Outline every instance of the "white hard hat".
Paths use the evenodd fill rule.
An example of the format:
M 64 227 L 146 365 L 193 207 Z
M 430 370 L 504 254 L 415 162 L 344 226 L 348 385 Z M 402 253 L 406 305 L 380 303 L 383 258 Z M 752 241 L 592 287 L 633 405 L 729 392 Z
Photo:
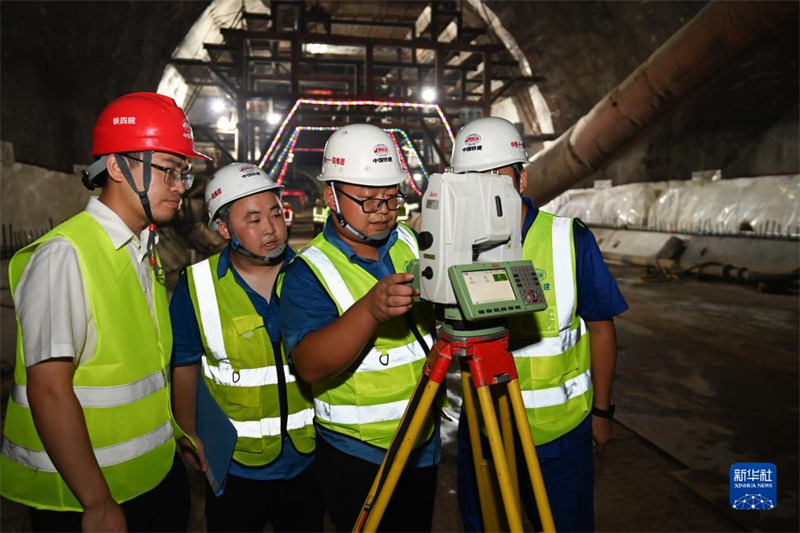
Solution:
M 236 200 L 259 192 L 273 190 L 280 200 L 284 186 L 278 185 L 262 170 L 258 166 L 247 163 L 232 163 L 218 170 L 206 186 L 205 193 L 205 200 L 209 215 L 209 225 L 210 229 L 216 229 L 218 225 L 217 215 L 224 206 Z
M 335 181 L 375 187 L 385 187 L 399 184 L 407 178 L 407 173 L 402 168 L 394 142 L 390 135 L 380 128 L 369 124 L 350 124 L 340 128 L 331 135 L 324 148 L 322 170 L 317 179 L 324 182 Z
M 497 117 L 487 117 L 475 120 L 462 127 L 455 138 L 451 160 L 452 169 L 454 173 L 475 172 L 482 172 L 507 166 L 516 163 L 529 163 L 522 138 L 516 127 L 507 120 Z

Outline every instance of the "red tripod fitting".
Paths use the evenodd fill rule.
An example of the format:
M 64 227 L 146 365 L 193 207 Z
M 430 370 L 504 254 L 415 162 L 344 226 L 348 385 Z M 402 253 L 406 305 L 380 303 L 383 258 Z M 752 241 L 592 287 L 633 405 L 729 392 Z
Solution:
M 462 357 L 468 363 L 476 388 L 505 383 L 518 377 L 513 357 L 508 350 L 508 332 L 500 336 L 482 337 L 452 337 L 441 331 L 441 336 L 432 349 L 423 371 L 434 382 L 441 384 L 443 380 L 453 356 Z

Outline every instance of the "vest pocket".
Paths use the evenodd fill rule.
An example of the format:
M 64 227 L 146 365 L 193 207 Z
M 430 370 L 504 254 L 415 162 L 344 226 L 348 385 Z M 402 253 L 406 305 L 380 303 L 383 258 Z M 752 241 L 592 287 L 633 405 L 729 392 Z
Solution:
M 533 418 L 536 424 L 545 424 L 563 419 L 566 412 L 565 404 L 570 400 L 570 389 L 564 385 L 570 379 L 580 374 L 576 350 L 571 348 L 565 352 L 556 356 L 548 357 L 531 357 L 518 359 L 517 364 L 524 360 L 529 367 L 524 369 L 531 378 L 531 390 L 534 401 Z
M 234 367 L 243 368 L 260 368 L 272 364 L 269 354 L 271 354 L 271 342 L 265 327 L 263 318 L 259 315 L 247 315 L 243 316 L 233 317 L 232 323 L 235 334 L 234 338 L 235 346 L 228 354 Z

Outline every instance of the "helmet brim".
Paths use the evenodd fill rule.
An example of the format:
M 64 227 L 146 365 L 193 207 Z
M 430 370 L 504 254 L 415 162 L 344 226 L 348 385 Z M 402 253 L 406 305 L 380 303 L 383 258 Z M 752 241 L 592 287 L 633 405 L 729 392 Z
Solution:
M 381 179 L 370 178 L 369 183 L 363 183 L 364 180 L 360 180 L 356 178 L 349 180 L 346 178 L 336 176 L 336 177 L 325 176 L 321 174 L 315 178 L 319 181 L 326 183 L 332 182 L 359 186 L 372 187 L 383 187 L 398 186 L 408 179 L 408 175 L 399 178 L 395 177 L 385 177 Z
M 273 187 L 266 187 L 251 191 L 247 191 L 241 194 L 237 195 L 230 199 L 224 204 L 220 205 L 215 211 L 213 217 L 209 218 L 208 227 L 213 230 L 217 229 L 218 225 L 217 221 L 219 220 L 218 213 L 225 207 L 240 199 L 256 194 L 267 191 L 275 191 L 277 194 L 279 202 L 282 207 L 282 197 L 284 186 L 282 185 L 277 185 Z

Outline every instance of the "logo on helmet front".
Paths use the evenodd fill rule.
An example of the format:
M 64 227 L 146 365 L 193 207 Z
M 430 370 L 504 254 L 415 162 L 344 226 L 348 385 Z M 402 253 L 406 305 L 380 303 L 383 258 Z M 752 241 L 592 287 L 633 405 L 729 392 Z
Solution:
M 481 139 L 481 135 L 474 133 L 468 135 L 464 140 L 465 147 L 462 148 L 462 152 L 466 152 L 477 151 L 482 150 Z
M 136 125 L 136 117 L 131 116 L 127 116 L 121 117 L 117 116 L 112 118 L 112 125 Z
M 389 148 L 386 144 L 381 143 L 374 146 L 373 152 L 376 157 L 373 159 L 373 163 L 381 163 L 390 162 L 394 159 L 388 154 L 390 153 Z
M 522 148 L 523 146 L 524 145 L 520 142 L 515 140 L 516 141 L 511 141 L 510 144 L 511 147 L 516 149 L 518 148 Z
M 222 194 L 222 192 L 221 188 L 218 188 L 211 194 L 208 200 L 209 203 L 216 198 Z
M 239 172 L 242 173 L 240 177 L 242 179 L 250 177 L 259 176 L 260 174 L 258 170 L 255 166 L 243 166 L 239 168 Z

